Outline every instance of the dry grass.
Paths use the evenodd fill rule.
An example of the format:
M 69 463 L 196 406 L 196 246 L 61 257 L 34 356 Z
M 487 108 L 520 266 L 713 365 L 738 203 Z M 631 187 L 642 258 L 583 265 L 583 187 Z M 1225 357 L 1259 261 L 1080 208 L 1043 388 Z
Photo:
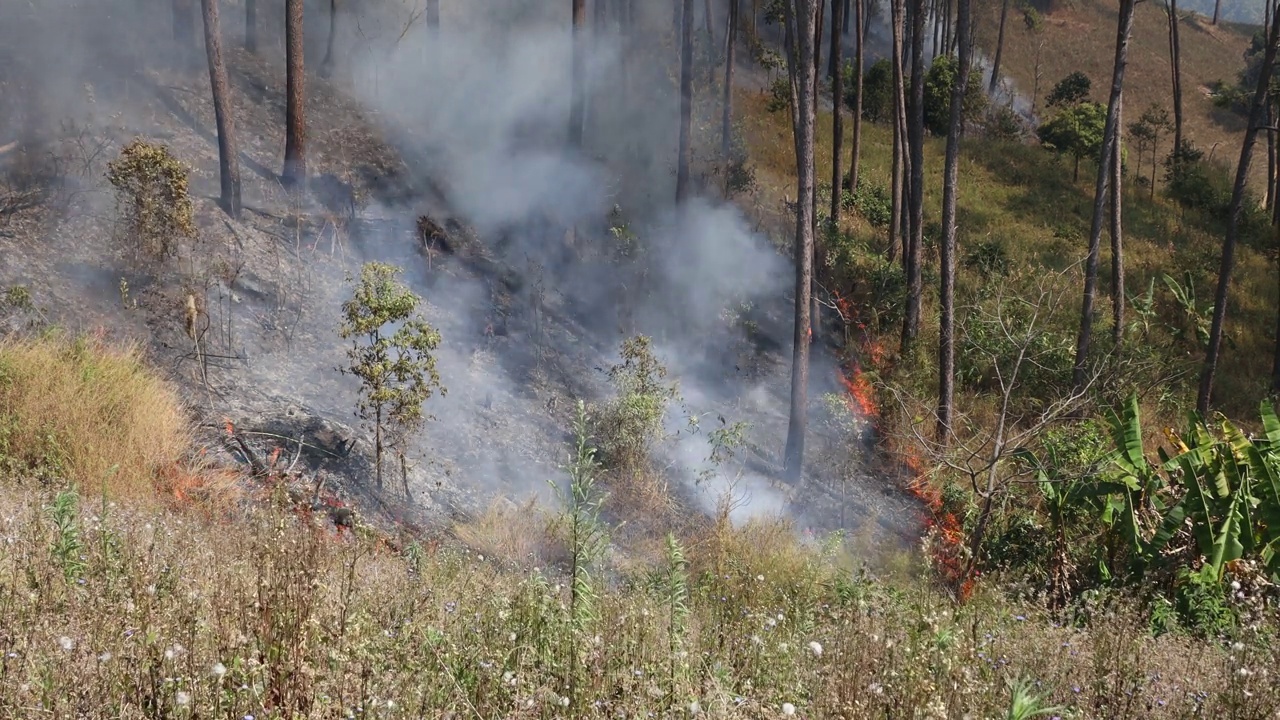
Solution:
M 528 568 L 547 564 L 563 556 L 563 543 L 555 536 L 555 516 L 546 509 L 538 505 L 536 498 L 532 498 L 519 505 L 504 498 L 495 499 L 481 514 L 453 525 L 453 535 L 467 547 L 485 557 L 517 567 Z
M 112 347 L 90 338 L 69 339 L 49 334 L 39 339 L 7 340 L 0 344 L 0 458 L 6 462 L 8 473 L 45 475 L 74 482 L 84 493 L 120 498 L 141 499 L 152 495 L 161 472 L 171 472 L 190 446 L 189 424 L 176 390 L 146 370 L 138 347 Z

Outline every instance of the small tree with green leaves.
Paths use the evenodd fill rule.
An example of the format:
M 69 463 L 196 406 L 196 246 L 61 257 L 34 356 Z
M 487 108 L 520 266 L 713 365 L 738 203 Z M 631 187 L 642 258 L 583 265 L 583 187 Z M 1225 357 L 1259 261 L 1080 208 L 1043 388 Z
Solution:
M 617 395 L 601 410 L 598 431 L 604 465 L 611 469 L 634 474 L 642 469 L 654 444 L 663 438 L 664 422 L 668 405 L 679 398 L 677 385 L 666 380 L 668 371 L 653 351 L 650 338 L 639 335 L 624 340 L 621 347 L 621 362 L 609 368 L 608 375 Z
M 1046 100 L 1048 107 L 1066 107 L 1079 104 L 1086 100 L 1091 89 L 1091 81 L 1083 72 L 1076 71 L 1063 78 L 1052 89 Z
M 196 238 L 197 231 L 194 219 L 194 211 L 188 188 L 189 169 L 164 146 L 136 139 L 123 148 L 118 158 L 109 163 L 107 177 L 116 190 L 117 210 L 122 226 L 120 236 L 130 246 L 135 256 L 155 260 L 167 258 L 175 252 L 179 238 Z
M 1152 103 L 1137 120 L 1129 125 L 1129 134 L 1138 150 L 1139 168 L 1141 168 L 1143 159 L 1149 155 L 1151 159 L 1150 191 L 1152 199 L 1154 196 L 1158 158 L 1159 141 L 1162 135 L 1172 131 L 1172 124 L 1167 110 L 1157 103 Z
M 1084 102 L 1067 108 L 1060 112 L 1050 121 L 1040 126 L 1038 134 L 1042 143 L 1061 154 L 1069 155 L 1074 159 L 1073 174 L 1073 182 L 1078 181 L 1079 164 L 1082 157 L 1098 155 L 1101 149 L 1106 118 L 1106 106 L 1092 102 Z
M 399 447 L 427 418 L 423 411 L 424 404 L 436 391 L 443 395 L 448 391 L 441 383 L 433 354 L 442 338 L 417 312 L 421 299 L 395 279 L 402 269 L 385 263 L 371 262 L 364 265 L 352 296 L 342 307 L 343 320 L 339 330 L 340 337 L 353 343 L 347 354 L 349 365 L 338 370 L 343 373 L 355 375 L 361 382 L 361 396 L 356 413 L 374 433 L 376 485 L 380 491 L 383 485 L 382 470 L 384 447 L 389 444 Z

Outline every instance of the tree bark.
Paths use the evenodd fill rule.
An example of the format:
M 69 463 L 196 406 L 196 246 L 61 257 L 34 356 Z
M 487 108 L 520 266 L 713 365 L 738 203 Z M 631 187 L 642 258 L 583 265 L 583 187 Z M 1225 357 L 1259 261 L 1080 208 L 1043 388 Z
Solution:
M 680 112 L 679 141 L 676 195 L 676 204 L 683 204 L 688 198 L 690 190 L 690 172 L 692 121 L 692 90 L 693 58 L 692 30 L 694 15 L 694 0 L 683 0 L 681 39 Z
M 890 0 L 893 82 L 894 124 L 893 147 L 893 185 L 891 199 L 890 247 L 889 254 L 891 260 L 898 251 L 898 245 L 902 246 L 902 261 L 905 272 L 907 261 L 907 234 L 904 220 L 907 216 L 904 199 L 907 169 L 906 135 L 905 120 L 905 82 L 902 64 L 903 34 L 903 0 Z
M 843 73 L 837 72 L 832 75 L 833 116 L 832 121 L 833 134 L 832 157 L 832 170 L 830 219 L 833 232 L 838 232 L 841 208 L 842 192 L 841 154 L 843 149 L 843 121 L 842 117 L 843 93 Z M 838 66 L 841 62 L 842 45 L 843 7 L 841 0 L 832 0 L 832 15 L 830 21 L 830 57 L 832 64 Z
M 425 12 L 427 27 L 431 30 L 438 30 L 440 26 L 440 0 L 426 0 L 426 8 Z
M 991 75 L 988 87 L 988 94 L 994 96 L 999 84 L 1000 70 L 1005 35 L 1005 31 L 1009 7 L 1009 0 L 1003 0 L 1001 10 L 996 46 L 993 59 Z
M 229 93 L 229 81 L 222 54 L 218 0 L 201 0 L 206 51 L 218 139 L 220 175 L 220 202 L 224 210 L 233 218 L 239 219 L 241 210 L 241 189 L 237 145 Z
M 173 29 L 176 57 L 179 66 L 188 70 L 193 58 L 191 50 L 195 42 L 195 25 L 193 0 L 173 0 L 172 6 L 173 16 Z
M 302 187 L 307 179 L 305 145 L 306 139 L 303 22 L 304 0 L 286 0 L 286 40 L 287 64 L 286 92 L 287 96 L 286 115 L 286 142 L 284 168 L 281 178 L 285 185 L 292 187 Z
M 923 0 L 912 0 L 911 80 L 907 132 L 910 183 L 908 195 L 909 221 L 909 250 L 910 258 L 907 275 L 908 294 L 901 345 L 905 354 L 918 335 L 923 291 L 922 268 L 923 237 L 924 137 L 924 97 L 925 75 L 923 51 L 925 14 Z
M 1112 277 L 1111 294 L 1113 330 L 1112 338 L 1116 353 L 1120 352 L 1124 337 L 1124 320 L 1125 300 L 1122 221 L 1122 190 L 1123 168 L 1122 162 L 1123 138 L 1120 130 L 1123 126 L 1123 94 L 1117 97 L 1117 111 L 1116 138 L 1111 156 L 1112 176 L 1110 191 L 1111 216 L 1110 231 L 1112 267 Z
M 245 23 L 244 46 L 245 50 L 252 53 L 257 53 L 258 38 L 256 18 L 257 16 L 257 0 L 245 0 Z
M 1183 115 L 1180 64 L 1179 23 L 1177 13 L 1177 0 L 1169 0 L 1167 11 L 1169 20 L 1169 35 L 1174 118 L 1174 139 L 1173 150 L 1176 159 L 1181 150 L 1183 141 Z
M 729 0 L 729 6 L 726 37 L 726 57 L 724 81 L 722 111 L 721 156 L 727 164 L 730 155 L 732 135 L 732 95 L 736 49 L 736 40 L 738 28 L 741 0 Z
M 1277 52 L 1277 43 L 1280 39 L 1280 16 L 1273 15 L 1266 46 L 1238 164 L 1229 211 L 1229 220 L 1223 248 L 1209 341 L 1197 399 L 1197 408 L 1202 417 L 1207 417 L 1212 398 L 1213 386 L 1221 350 L 1222 338 L 1229 293 L 1230 277 L 1233 267 L 1235 247 L 1238 239 L 1240 222 L 1245 202 L 1245 188 L 1254 145 L 1264 116 L 1263 110 L 1266 103 Z
M 572 66 L 570 124 L 569 138 L 572 145 L 577 148 L 582 148 L 584 139 L 585 107 L 586 102 L 585 95 L 585 0 L 572 0 Z
M 797 200 L 795 254 L 796 277 L 790 417 L 784 460 L 785 475 L 792 480 L 801 480 L 807 423 L 807 393 L 810 346 L 809 340 L 811 291 L 814 247 L 814 219 L 813 188 L 815 184 L 816 72 L 814 45 L 817 35 L 818 0 L 788 0 L 785 4 L 787 34 L 795 51 L 786 53 L 792 89 L 792 115 L 797 166 Z
M 1219 23 L 1222 0 L 1215 0 L 1214 11 L 1212 19 L 1212 25 L 1218 25 Z M 1269 2 L 1272 0 L 1266 0 Z
M 863 74 L 864 40 L 862 16 L 864 0 L 851 0 L 856 17 L 855 38 L 856 50 L 854 67 L 855 99 L 853 111 L 853 122 L 849 188 L 850 192 L 856 192 L 859 180 L 861 137 L 863 107 Z
M 971 50 L 968 33 L 970 18 L 970 0 L 958 0 L 956 17 L 957 33 L 959 37 L 957 75 L 951 91 L 948 129 L 945 154 L 942 217 L 943 235 L 940 250 L 941 275 L 939 349 L 939 392 L 936 434 L 937 442 L 945 444 L 951 436 L 954 399 L 954 301 L 957 203 L 958 199 L 958 168 L 960 145 L 963 128 L 963 107 L 971 61 Z
M 1135 0 L 1121 0 L 1119 12 L 1112 81 L 1107 114 L 1104 126 L 1103 145 L 1098 162 L 1087 258 L 1085 268 L 1084 288 L 1076 357 L 1073 372 L 1073 388 L 1078 391 L 1085 387 L 1088 368 L 1088 357 L 1091 345 L 1093 324 L 1093 306 L 1095 300 L 1102 228 L 1111 176 L 1111 167 L 1119 134 L 1120 101 L 1127 58 L 1128 45 L 1132 28 Z
M 319 76 L 326 79 L 330 78 L 332 74 L 334 59 L 334 49 L 337 30 L 338 4 L 338 0 L 330 0 L 330 22 L 325 54 L 318 72 Z

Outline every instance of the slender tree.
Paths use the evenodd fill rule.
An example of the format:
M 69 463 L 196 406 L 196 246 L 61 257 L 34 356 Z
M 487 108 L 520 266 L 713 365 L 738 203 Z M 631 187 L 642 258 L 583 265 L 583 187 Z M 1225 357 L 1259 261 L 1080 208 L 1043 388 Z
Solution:
M 1122 218 L 1123 140 L 1121 132 L 1123 113 L 1123 94 L 1118 97 L 1116 136 L 1110 161 L 1112 169 L 1112 180 L 1110 190 L 1111 221 L 1110 228 L 1112 271 L 1111 295 L 1113 328 L 1113 343 L 1118 353 L 1122 345 L 1124 336 L 1124 267 Z
M 1218 25 L 1220 17 L 1222 2 L 1222 0 L 1215 0 L 1214 10 L 1212 20 L 1212 25 Z
M 865 0 L 852 0 L 851 4 L 856 15 L 855 26 L 855 54 L 854 71 L 855 93 L 853 113 L 853 122 L 849 185 L 850 192 L 856 192 L 859 181 L 859 175 L 863 102 L 864 26 L 862 20 Z
M 1084 283 L 1081 317 L 1073 375 L 1073 388 L 1080 391 L 1085 385 L 1092 337 L 1094 304 L 1095 299 L 1102 229 L 1116 145 L 1119 138 L 1120 100 L 1127 61 L 1127 52 L 1133 21 L 1135 0 L 1121 0 L 1119 12 L 1112 81 L 1106 118 L 1104 125 L 1102 150 L 1099 157 Z
M 893 84 L 894 121 L 892 186 L 891 199 L 890 247 L 889 254 L 891 260 L 898 251 L 898 245 L 902 247 L 902 260 L 905 271 L 907 261 L 907 234 L 905 224 L 905 177 L 907 173 L 905 87 L 904 73 L 902 64 L 904 0 L 890 0 Z
M 426 0 L 426 5 L 425 14 L 427 25 L 430 30 L 438 30 L 440 26 L 440 0 Z
M 694 0 L 683 0 L 683 6 L 680 35 L 681 41 L 680 108 L 680 118 L 676 197 L 677 204 L 682 204 L 687 200 L 690 192 L 690 171 L 692 132 L 692 91 L 693 57 L 692 29 L 694 17 Z
M 1178 20 L 1177 0 L 1169 0 L 1167 5 L 1172 85 L 1174 120 L 1174 134 L 1173 153 L 1176 160 L 1182 148 L 1183 138 L 1183 113 L 1180 63 L 1179 18 Z
M 234 123 L 230 101 L 228 76 L 222 54 L 218 0 L 201 0 L 207 60 L 214 108 L 219 150 L 220 176 L 220 202 L 225 211 L 232 217 L 238 219 L 241 211 L 241 185 Z
M 286 75 L 286 142 L 284 166 L 282 181 L 289 186 L 302 186 L 307 178 L 305 146 L 306 140 L 303 22 L 304 0 L 286 0 Z
M 256 20 L 257 14 L 257 0 L 245 0 L 245 21 L 244 44 L 245 50 L 252 53 L 256 53 L 258 42 L 257 24 Z
M 731 147 L 732 131 L 732 95 L 736 49 L 736 39 L 738 30 L 740 7 L 740 0 L 729 0 L 729 6 L 726 35 L 726 54 L 722 110 L 721 155 L 726 161 L 729 157 Z
M 958 0 L 956 18 L 957 34 L 959 38 L 957 73 L 951 90 L 947 139 L 944 164 L 944 180 L 942 214 L 942 240 L 940 250 L 941 276 L 939 342 L 939 393 L 936 434 L 939 443 L 946 443 L 951 436 L 954 399 L 954 365 L 955 359 L 954 336 L 954 302 L 956 237 L 957 233 L 958 171 L 960 143 L 963 130 L 964 104 L 971 64 L 971 49 L 968 31 L 970 20 L 970 0 Z
M 173 0 L 172 4 L 173 22 L 173 31 L 177 62 L 184 70 L 192 63 L 193 56 L 191 50 L 195 42 L 195 25 L 193 0 Z
M 1235 247 L 1238 239 L 1240 222 L 1245 204 L 1245 189 L 1254 146 L 1264 118 L 1264 108 L 1270 86 L 1280 38 L 1280 14 L 1273 13 L 1262 64 L 1259 70 L 1256 88 L 1243 141 L 1229 208 L 1229 220 L 1223 248 L 1207 352 L 1200 380 L 1197 408 L 1203 418 L 1207 416 L 1212 398 L 1213 386 L 1221 350 L 1222 338 L 1229 294 L 1230 276 L 1233 268 Z
M 809 340 L 811 291 L 814 247 L 814 221 L 815 149 L 817 90 L 814 42 L 817 38 L 817 20 L 819 0 L 784 0 L 786 26 L 788 71 L 791 82 L 792 116 L 797 166 L 797 192 L 796 235 L 794 248 L 796 273 L 790 419 L 784 458 L 785 474 L 793 480 L 801 479 L 807 426 L 807 393 L 810 346 Z
M 837 72 L 832 75 L 833 116 L 832 121 L 833 131 L 831 201 L 830 217 L 833 230 L 838 230 L 841 211 L 842 187 L 841 159 L 843 136 L 842 106 L 843 102 L 843 72 Z M 830 58 L 835 66 L 839 67 L 842 62 L 842 48 L 843 4 L 840 0 L 832 0 L 832 15 L 830 25 Z
M 337 32 L 338 16 L 338 0 L 330 0 L 329 5 L 330 12 L 329 17 L 330 22 L 325 55 L 321 63 L 319 70 L 319 76 L 326 79 L 331 77 L 334 63 L 334 52 L 335 40 Z
M 923 0 L 911 0 L 912 37 L 911 48 L 911 81 L 908 107 L 907 134 L 909 174 L 908 206 L 909 216 L 907 281 L 908 291 L 901 346 L 905 352 L 918 336 L 923 291 L 922 260 L 923 243 L 924 131 L 924 95 L 925 75 L 923 54 L 925 13 Z
M 572 66 L 570 124 L 569 140 L 573 146 L 581 148 L 584 140 L 585 106 L 586 106 L 585 89 L 585 0 L 572 0 Z
M 1002 4 L 997 37 L 997 41 L 992 64 L 991 75 L 988 86 L 988 95 L 994 95 L 999 85 L 1000 71 L 1007 19 L 1009 7 L 1009 0 L 1003 0 Z

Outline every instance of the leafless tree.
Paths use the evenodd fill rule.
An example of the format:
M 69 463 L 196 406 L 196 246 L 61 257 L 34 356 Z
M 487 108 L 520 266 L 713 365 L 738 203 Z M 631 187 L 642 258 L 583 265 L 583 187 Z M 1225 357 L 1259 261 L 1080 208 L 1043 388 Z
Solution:
M 1177 6 L 1177 0 L 1168 0 L 1167 6 L 1172 84 L 1174 115 L 1174 139 L 1173 150 L 1176 158 L 1182 147 L 1183 135 L 1183 113 L 1180 60 L 1179 22 Z
M 894 119 L 892 186 L 888 257 L 891 261 L 898 251 L 898 246 L 902 246 L 904 270 L 907 262 L 907 236 L 905 219 L 908 215 L 905 211 L 904 194 L 908 162 L 906 147 L 906 122 L 905 73 L 902 66 L 903 46 L 904 0 L 890 0 L 891 21 Z
M 959 38 L 957 75 L 951 91 L 947 140 L 945 153 L 942 216 L 942 239 L 940 251 L 941 271 L 939 350 L 939 391 L 936 436 L 937 442 L 944 445 L 949 441 L 954 400 L 955 353 L 954 342 L 955 259 L 957 230 L 956 221 L 958 194 L 958 166 L 961 136 L 963 131 L 963 109 L 971 60 L 968 30 L 970 19 L 970 0 L 958 0 L 956 23 Z
M 681 205 L 688 199 L 690 188 L 690 171 L 692 132 L 692 90 L 693 56 L 692 30 L 694 14 L 694 0 L 683 0 L 681 23 L 680 120 L 676 196 L 676 202 Z
M 440 26 L 440 0 L 426 0 L 426 17 L 427 25 L 430 30 L 438 30 Z
M 904 352 L 909 349 L 918 335 L 923 291 L 922 265 L 923 239 L 924 137 L 924 96 L 925 74 L 923 54 L 924 36 L 924 0 L 910 0 L 910 17 L 912 21 L 910 98 L 908 103 L 907 140 L 909 163 L 908 205 L 909 217 L 907 257 L 907 298 L 901 345 Z
M 1200 381 L 1197 408 L 1201 415 L 1207 417 L 1212 395 L 1214 381 L 1221 350 L 1222 338 L 1229 293 L 1230 277 L 1233 268 L 1235 247 L 1238 239 L 1240 222 L 1245 202 L 1245 189 L 1254 146 L 1264 118 L 1264 109 L 1271 83 L 1280 35 L 1280 14 L 1273 11 L 1264 54 L 1251 107 L 1248 124 L 1243 141 L 1229 209 L 1229 220 L 1223 247 L 1208 347 Z
M 842 108 L 843 102 L 843 73 L 838 70 L 832 74 L 833 119 L 832 172 L 830 219 L 833 229 L 838 229 L 840 217 L 842 194 L 841 190 L 842 186 L 841 159 L 843 136 Z M 843 2 L 839 0 L 832 0 L 832 15 L 830 23 L 830 58 L 834 67 L 839 68 L 842 61 L 841 45 L 843 21 Z
M 241 209 L 241 186 L 235 128 L 230 99 L 228 77 L 222 54 L 218 0 L 201 0 L 207 60 L 217 128 L 220 168 L 220 201 L 225 211 L 233 218 L 239 218 Z
M 1123 137 L 1119 129 L 1123 127 L 1123 95 L 1116 99 L 1120 106 L 1117 110 L 1117 133 L 1110 161 L 1112 172 L 1112 180 L 1110 190 L 1111 221 L 1110 228 L 1112 271 L 1111 295 L 1113 328 L 1113 345 L 1119 353 L 1124 337 L 1124 314 L 1125 294 L 1123 240 L 1122 188 L 1123 170 L 1122 160 L 1123 154 Z
M 570 116 L 570 142 L 576 147 L 582 147 L 584 138 L 585 108 L 586 104 L 585 92 L 585 24 L 586 20 L 585 0 L 572 0 L 572 36 L 573 42 L 571 103 Z
M 1009 0 L 1003 0 L 1001 10 L 996 46 L 992 64 L 991 77 L 989 81 L 988 90 L 988 95 L 994 95 L 997 89 L 999 83 L 1001 62 L 1005 35 L 1005 31 L 1009 7 Z
M 855 13 L 855 55 L 854 70 L 855 96 L 853 112 L 853 121 L 849 190 L 854 193 L 858 188 L 861 142 L 863 91 L 863 66 L 865 37 L 863 19 L 865 0 L 850 0 Z
M 337 31 L 338 17 L 338 0 L 330 0 L 329 5 L 329 18 L 330 22 L 325 55 L 321 63 L 319 70 L 319 76 L 326 79 L 331 77 L 334 63 L 334 48 Z
M 304 54 L 303 31 L 304 0 L 286 0 L 286 20 L 285 24 L 287 61 L 286 94 L 286 142 L 284 166 L 282 179 L 287 186 L 304 186 L 307 177 L 305 144 L 306 140 Z
M 729 6 L 726 36 L 726 55 L 722 112 L 721 145 L 721 155 L 725 160 L 729 157 L 732 134 L 732 93 L 735 63 L 736 46 L 740 9 L 740 0 L 729 0 Z
M 257 51 L 258 38 L 257 27 L 257 0 L 245 0 L 245 23 L 244 46 L 245 50 L 252 53 Z

